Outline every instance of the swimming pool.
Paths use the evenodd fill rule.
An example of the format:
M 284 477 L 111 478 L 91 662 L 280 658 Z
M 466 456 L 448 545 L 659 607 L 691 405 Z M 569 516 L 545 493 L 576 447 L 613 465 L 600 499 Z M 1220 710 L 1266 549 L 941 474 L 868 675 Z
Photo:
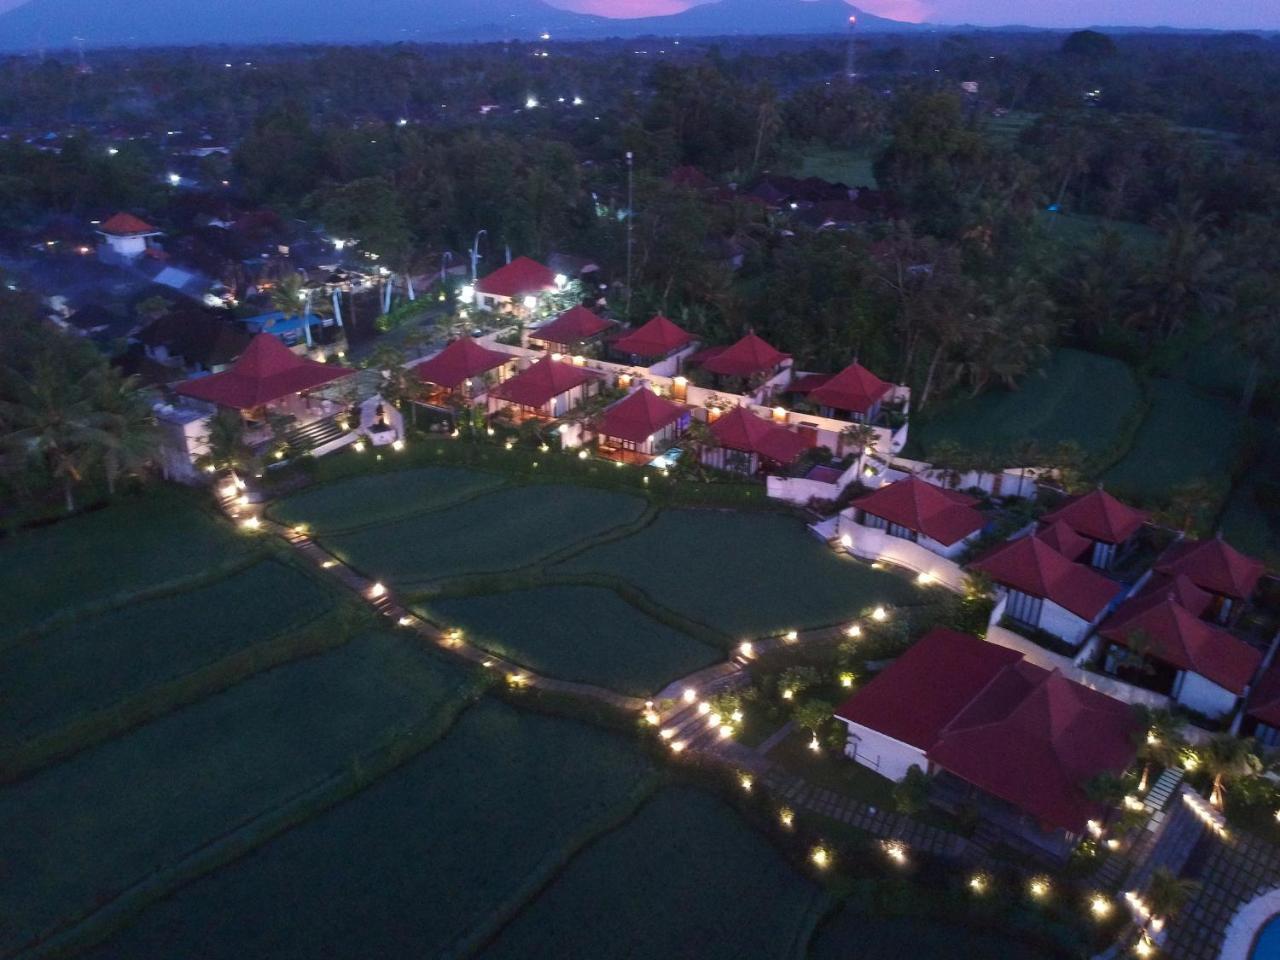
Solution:
M 1261 928 L 1256 936 L 1249 960 L 1280 960 L 1280 915 L 1274 915 Z

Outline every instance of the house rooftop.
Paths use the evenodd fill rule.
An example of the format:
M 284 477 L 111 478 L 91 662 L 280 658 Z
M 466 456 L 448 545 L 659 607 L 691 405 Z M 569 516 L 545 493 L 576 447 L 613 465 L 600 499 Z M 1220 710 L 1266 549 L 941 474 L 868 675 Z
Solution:
M 515 299 L 528 295 L 536 295 L 555 288 L 555 274 L 547 267 L 528 257 L 522 256 L 495 270 L 479 280 L 475 288 L 478 293 Z
M 612 343 L 613 349 L 622 353 L 647 358 L 658 358 L 667 356 L 693 342 L 696 338 L 659 313 L 637 329 L 628 333 Z
M 716 374 L 739 377 L 748 377 L 758 373 L 774 371 L 789 355 L 781 352 L 753 333 L 749 333 L 728 347 L 712 347 L 695 356 L 706 370 Z M 689 362 L 694 362 L 695 358 L 691 357 Z
M 540 408 L 557 396 L 592 380 L 600 379 L 601 375 L 593 371 L 566 362 L 553 360 L 548 356 L 539 360 L 531 366 L 490 390 L 490 396 L 522 406 L 533 408 Z
M 1236 550 L 1219 538 L 1203 540 L 1183 540 L 1171 544 L 1156 562 L 1155 571 L 1167 575 L 1183 574 L 1199 587 L 1217 594 L 1235 599 L 1245 600 L 1251 597 L 1265 569 L 1263 563 Z
M 658 396 L 646 387 L 642 387 L 605 409 L 597 425 L 597 432 L 602 435 L 636 443 L 646 442 L 648 438 L 687 414 L 687 409 L 682 405 Z
M 182 395 L 236 409 L 251 409 L 300 392 L 317 387 L 355 373 L 353 369 L 322 363 L 298 356 L 271 334 L 263 333 L 255 336 L 243 353 L 228 370 L 188 380 L 176 386 L 175 391 Z
M 531 339 L 559 344 L 571 344 L 590 339 L 603 333 L 614 326 L 613 322 L 596 314 L 584 306 L 579 305 L 571 308 L 541 326 L 528 330 Z
M 1114 544 L 1125 543 L 1146 521 L 1149 514 L 1121 502 L 1099 487 L 1081 496 L 1075 497 L 1042 518 L 1047 524 L 1062 520 L 1078 533 L 1093 540 Z
M 865 415 L 892 390 L 892 385 L 881 379 L 859 364 L 855 362 L 822 383 L 818 384 L 808 391 L 809 402 L 823 406 Z
M 1121 585 L 1081 564 L 1072 562 L 1037 536 L 1024 536 L 998 546 L 971 564 L 971 568 L 986 573 L 996 582 L 1031 596 L 1049 600 L 1088 621 L 1096 617 L 1121 590 Z
M 412 369 L 421 380 L 448 389 L 454 389 L 468 379 L 479 376 L 514 359 L 511 355 L 481 346 L 470 337 L 463 337 L 450 343 L 435 355 L 415 365 Z
M 926 536 L 947 546 L 981 530 L 985 524 L 985 518 L 974 508 L 977 500 L 964 494 L 944 489 L 914 476 L 882 486 L 873 492 L 853 501 L 851 505 L 893 523 Z
M 1079 560 L 1092 545 L 1092 541 L 1086 537 L 1076 532 L 1066 521 L 1057 520 L 1038 530 L 1035 534 L 1039 539 L 1048 544 L 1068 559 L 1074 561 Z
M 757 455 L 780 464 L 791 464 L 811 445 L 805 438 L 783 426 L 762 419 L 745 407 L 735 407 L 710 425 L 710 430 L 719 445 L 724 448 Z
M 121 212 L 112 216 L 98 227 L 98 232 L 106 235 L 123 237 L 136 236 L 149 236 L 159 233 L 156 227 L 137 217 L 126 212 Z

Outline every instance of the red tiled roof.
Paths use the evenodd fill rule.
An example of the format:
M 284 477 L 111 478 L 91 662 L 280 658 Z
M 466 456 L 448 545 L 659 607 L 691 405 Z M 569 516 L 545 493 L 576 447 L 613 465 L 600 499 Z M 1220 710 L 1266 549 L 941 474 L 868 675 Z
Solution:
M 642 387 L 606 409 L 602 415 L 597 428 L 598 434 L 637 443 L 643 443 L 651 436 L 682 417 L 688 411 L 682 405 L 658 396 L 646 387 Z
M 660 313 L 638 328 L 615 341 L 612 346 L 617 352 L 642 357 L 664 357 L 694 341 L 696 338 Z
M 883 486 L 873 492 L 853 501 L 852 506 L 919 533 L 948 546 L 981 529 L 985 523 L 983 516 L 973 506 L 978 502 L 972 497 L 942 488 L 913 476 Z
M 1280 663 L 1273 663 L 1260 677 L 1248 700 L 1247 713 L 1268 726 L 1280 728 Z
M 476 286 L 476 292 L 515 299 L 528 295 L 535 295 L 555 288 L 555 274 L 547 267 L 527 257 L 522 256 L 515 259 L 480 279 Z
M 1115 544 L 1123 543 L 1141 527 L 1148 517 L 1147 513 L 1124 504 L 1100 488 L 1081 496 L 1074 498 L 1055 510 L 1045 515 L 1043 519 L 1047 523 L 1063 521 L 1078 533 L 1097 541 Z
M 892 385 L 884 381 L 857 363 L 853 363 L 827 381 L 808 391 L 810 402 L 835 409 L 865 414 L 892 389 Z
M 110 218 L 99 226 L 99 232 L 115 236 L 131 236 L 158 232 L 157 228 L 129 213 L 120 212 Z
M 703 363 L 704 368 L 713 373 L 729 376 L 746 377 L 761 372 L 772 371 L 788 357 L 753 333 L 749 333 L 732 345 L 723 349 L 708 357 Z
M 985 572 L 996 582 L 1034 597 L 1047 599 L 1090 622 L 1121 589 L 1119 585 L 1084 565 L 1070 561 L 1047 543 L 1034 536 L 1025 536 L 1000 545 L 972 564 L 972 568 Z
M 782 426 L 765 420 L 752 413 L 745 407 L 736 407 L 723 415 L 710 425 L 710 430 L 721 447 L 759 455 L 780 464 L 791 464 L 811 445 L 806 439 Z
M 1213 595 L 1195 585 L 1187 576 L 1180 574 L 1170 577 L 1158 573 L 1154 573 L 1134 596 L 1145 597 L 1156 595 L 1163 596 L 1172 594 L 1175 600 L 1197 617 L 1202 617 L 1213 601 Z
M 520 373 L 493 388 L 489 395 L 523 406 L 534 408 L 540 408 L 557 396 L 591 380 L 601 378 L 599 373 L 562 361 L 553 361 L 548 355 Z
M 1149 655 L 1178 669 L 1191 671 L 1236 694 L 1240 694 L 1252 679 L 1262 659 L 1262 653 L 1227 631 L 1207 623 L 1179 603 L 1171 583 L 1167 591 L 1143 595 L 1127 600 L 1103 624 L 1099 632 L 1102 638 L 1127 647 L 1134 633 L 1142 633 L 1150 642 Z
M 943 628 L 934 628 L 836 710 L 835 716 L 878 731 L 892 738 L 923 750 L 930 748 L 942 730 L 1005 668 L 1021 659 L 1021 654 L 1008 648 L 980 640 L 970 635 Z
M 1140 724 L 1130 706 L 1068 679 L 1057 670 L 1050 672 L 1024 661 L 1007 668 L 946 728 L 928 752 L 929 760 L 960 778 L 1030 814 L 1044 825 L 1079 833 L 1088 820 L 1101 814 L 1101 807 L 1089 799 L 1083 786 L 1099 774 L 1121 775 L 1133 762 L 1136 754 L 1134 735 Z
M 1035 532 L 1035 536 L 1051 546 L 1069 560 L 1079 560 L 1087 549 L 1091 548 L 1092 542 L 1087 538 L 1078 533 L 1064 521 L 1060 520 L 1043 527 Z
M 514 359 L 511 355 L 483 347 L 470 337 L 463 337 L 449 344 L 437 354 L 414 366 L 414 371 L 421 380 L 452 390 L 468 379 L 482 374 Z
M 1217 594 L 1238 599 L 1248 599 L 1253 593 L 1264 570 L 1264 564 L 1235 550 L 1219 538 L 1199 541 L 1180 541 L 1170 545 L 1158 560 L 1154 569 L 1167 575 L 1184 574 L 1199 587 Z
M 262 333 L 255 336 L 241 355 L 226 371 L 186 381 L 174 387 L 177 393 L 231 408 L 250 409 L 353 374 L 353 369 L 317 362 L 294 354 L 272 334 Z
M 530 339 L 566 345 L 589 339 L 598 335 L 613 326 L 613 322 L 599 316 L 583 306 L 578 305 L 562 313 L 554 319 L 539 327 L 529 330 Z

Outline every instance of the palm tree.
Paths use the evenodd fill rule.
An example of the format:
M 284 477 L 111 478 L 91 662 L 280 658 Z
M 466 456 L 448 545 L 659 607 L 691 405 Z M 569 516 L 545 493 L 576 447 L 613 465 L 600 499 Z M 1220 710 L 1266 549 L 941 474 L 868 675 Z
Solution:
M 1227 734 L 1219 734 L 1209 740 L 1202 752 L 1206 767 L 1213 779 L 1210 802 L 1215 808 L 1222 809 L 1225 803 L 1225 788 L 1229 782 L 1258 775 L 1263 771 L 1263 766 L 1257 754 L 1255 741 L 1251 738 L 1240 738 Z
M 1170 767 L 1175 765 L 1186 742 L 1182 733 L 1182 724 L 1177 715 L 1168 709 L 1151 708 L 1140 705 L 1135 708 L 1141 723 L 1141 728 L 1138 733 L 1138 758 L 1144 763 L 1137 791 L 1144 792 L 1148 789 L 1150 773 L 1153 767 Z
M 1181 878 L 1167 867 L 1159 867 L 1153 872 L 1146 894 L 1146 900 L 1153 917 L 1158 917 L 1166 921 L 1172 919 L 1198 891 L 1200 885 L 1193 881 Z
M 229 471 L 233 476 L 252 470 L 256 460 L 252 447 L 246 442 L 244 420 L 237 410 L 221 409 L 209 420 L 209 433 L 202 438 L 208 451 L 197 459 L 197 466 Z
M 145 397 L 138 391 L 135 378 L 123 376 L 118 369 L 109 365 L 102 365 L 94 370 L 88 379 L 93 410 L 90 420 L 101 444 L 103 465 L 109 494 L 114 494 L 116 482 L 121 476 L 138 473 L 155 458 L 159 442 L 159 436 L 151 408 Z
M 858 473 L 861 474 L 863 461 L 868 449 L 875 449 L 879 436 L 878 432 L 870 425 L 859 423 L 855 423 L 845 428 L 839 435 L 840 454 L 842 455 L 846 444 L 857 451 L 858 463 Z
M 1015 442 L 1012 449 L 1012 454 L 1020 469 L 1019 496 L 1023 495 L 1028 468 L 1038 466 L 1042 453 L 1039 443 L 1035 437 L 1025 437 Z

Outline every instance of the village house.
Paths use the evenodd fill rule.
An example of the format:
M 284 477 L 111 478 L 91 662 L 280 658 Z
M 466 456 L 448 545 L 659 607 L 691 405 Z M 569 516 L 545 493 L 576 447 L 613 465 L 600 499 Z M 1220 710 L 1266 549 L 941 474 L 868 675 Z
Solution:
M 967 495 L 940 487 L 914 476 L 885 485 L 855 500 L 841 515 L 840 532 L 853 538 L 859 537 L 863 530 L 881 531 L 889 537 L 908 541 L 944 558 L 955 559 L 980 535 L 987 521 L 976 508 L 977 500 Z
M 833 375 L 805 374 L 797 376 L 787 388 L 787 392 L 804 396 L 809 404 L 816 407 L 822 416 L 858 423 L 872 423 L 879 417 L 883 401 L 893 392 L 893 385 L 881 379 L 856 362 Z
M 1100 626 L 1098 632 L 1104 644 L 1100 658 L 1105 671 L 1127 681 L 1163 693 L 1189 709 L 1214 720 L 1231 712 L 1254 678 L 1262 659 L 1262 653 L 1222 628 L 1200 618 L 1211 611 L 1214 596 L 1196 586 L 1182 573 L 1171 578 L 1157 574 L 1134 596 L 1122 603 Z
M 621 363 L 638 366 L 643 366 L 656 375 L 673 376 L 680 373 L 683 359 L 690 355 L 696 347 L 698 339 L 659 313 L 636 329 L 620 337 L 609 345 L 611 354 Z
M 505 381 L 513 375 L 519 362 L 516 356 L 484 347 L 471 338 L 465 336 L 451 342 L 436 354 L 414 365 L 412 370 L 427 386 L 426 402 L 439 406 L 448 406 L 454 401 L 472 403 L 481 400 L 492 385 Z
M 606 409 L 601 415 L 596 425 L 597 453 L 604 458 L 633 463 L 646 463 L 655 456 L 666 451 L 687 428 L 692 415 L 687 407 L 657 395 L 646 386 L 642 386 Z
M 999 597 L 992 622 L 1004 616 L 1019 627 L 1043 631 L 1073 646 L 1079 646 L 1123 589 L 1121 584 L 1109 579 L 1090 567 L 1070 560 L 1036 533 L 1002 543 L 971 564 L 970 569 L 986 574 L 997 587 Z
M 551 269 L 523 255 L 495 270 L 479 280 L 474 287 L 474 305 L 479 309 L 497 312 L 514 312 L 521 315 L 528 313 L 535 307 L 539 296 L 557 289 L 557 277 Z
M 1120 775 L 1134 762 L 1139 723 L 1130 706 L 1029 662 L 1016 651 L 947 629 L 935 628 L 834 711 L 847 730 L 846 756 L 892 780 L 901 781 L 913 766 L 932 776 L 931 799 L 945 808 L 976 807 L 983 819 L 1040 853 L 1065 860 L 1092 822 L 1104 817 L 1106 809 L 1089 798 L 1085 785 L 1101 774 Z
M 704 464 L 718 469 L 752 475 L 766 469 L 787 467 L 796 462 L 811 445 L 807 439 L 784 426 L 761 418 L 745 407 L 735 407 L 712 420 L 709 428 L 715 443 L 701 451 L 701 459 Z
M 521 422 L 527 419 L 554 419 L 564 415 L 598 393 L 604 375 L 586 367 L 545 356 L 529 367 L 491 388 L 487 395 L 488 413 L 493 414 L 509 410 L 514 422 Z
M 1210 593 L 1212 598 L 1205 616 L 1221 624 L 1228 624 L 1237 618 L 1253 595 L 1265 568 L 1262 562 L 1241 553 L 1218 537 L 1206 540 L 1182 540 L 1171 544 L 1157 560 L 1153 570 L 1168 577 L 1184 575 L 1199 588 Z
M 1073 560 L 1082 560 L 1101 570 L 1109 570 L 1132 549 L 1135 536 L 1149 518 L 1147 513 L 1124 504 L 1100 487 L 1082 496 L 1073 498 L 1041 518 L 1045 524 L 1064 523 L 1091 543 L 1087 555 L 1068 556 Z
M 1249 696 L 1239 730 L 1240 736 L 1253 737 L 1262 745 L 1269 748 L 1280 747 L 1280 663 L 1273 663 L 1258 679 Z
M 600 342 L 604 335 L 617 326 L 614 322 L 596 314 L 584 306 L 577 305 L 541 325 L 527 331 L 527 344 L 534 349 L 542 349 L 549 352 L 570 355 L 579 355 Z
M 163 235 L 159 229 L 131 214 L 122 212 L 114 215 L 99 226 L 96 231 L 102 238 L 98 255 L 103 262 L 128 264 L 152 250 L 152 238 Z
M 204 308 L 181 301 L 163 315 L 146 324 L 135 336 L 149 359 L 162 364 L 178 367 L 189 372 L 217 372 L 223 370 L 245 351 L 254 337 L 239 325 Z

